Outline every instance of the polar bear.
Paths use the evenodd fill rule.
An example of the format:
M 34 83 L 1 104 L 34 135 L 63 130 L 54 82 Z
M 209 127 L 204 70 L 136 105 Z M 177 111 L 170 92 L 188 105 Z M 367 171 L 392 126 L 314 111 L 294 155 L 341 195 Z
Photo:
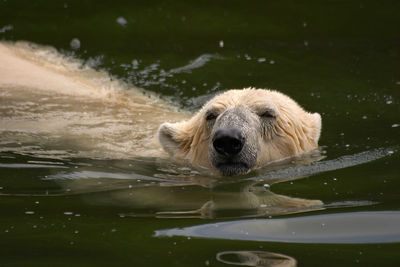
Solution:
M 194 116 L 178 110 L 171 104 L 155 96 L 146 94 L 119 81 L 112 80 L 106 73 L 82 66 L 81 62 L 72 60 L 56 52 L 54 48 L 49 48 L 27 43 L 0 43 L 0 141 L 3 145 L 2 150 L 59 158 L 81 157 L 115 159 L 134 159 L 144 157 L 160 158 L 166 156 L 165 151 L 176 158 L 189 160 L 193 165 L 198 165 L 219 171 L 223 175 L 231 175 L 242 174 L 269 162 L 300 154 L 316 148 L 321 128 L 321 117 L 318 113 L 311 114 L 304 111 L 298 104 L 288 97 L 275 91 L 258 89 L 230 90 L 212 99 Z M 179 123 L 162 123 L 171 120 Z M 155 136 L 158 127 L 158 143 Z
M 198 113 L 188 120 L 175 123 L 163 123 L 158 130 L 159 141 L 164 150 L 176 158 L 187 159 L 193 164 L 215 169 L 225 176 L 244 174 L 255 168 L 262 166 L 270 162 L 301 154 L 317 148 L 321 129 L 321 116 L 317 113 L 308 113 L 289 97 L 279 92 L 271 90 L 247 88 L 240 90 L 231 90 L 217 96 L 204 105 Z

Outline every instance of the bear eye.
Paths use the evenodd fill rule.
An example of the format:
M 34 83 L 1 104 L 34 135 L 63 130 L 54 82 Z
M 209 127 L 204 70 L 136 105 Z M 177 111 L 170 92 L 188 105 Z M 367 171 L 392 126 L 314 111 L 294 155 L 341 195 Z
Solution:
M 207 112 L 206 116 L 206 120 L 209 121 L 216 119 L 218 115 L 214 112 Z
M 266 110 L 262 111 L 259 115 L 260 117 L 265 118 L 275 118 L 275 113 L 271 110 Z

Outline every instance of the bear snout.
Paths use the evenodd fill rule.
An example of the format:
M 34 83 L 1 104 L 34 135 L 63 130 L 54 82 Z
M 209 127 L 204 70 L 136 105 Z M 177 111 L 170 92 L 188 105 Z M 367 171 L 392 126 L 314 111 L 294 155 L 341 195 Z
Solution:
M 215 133 L 212 140 L 214 149 L 221 155 L 228 157 L 234 156 L 241 152 L 245 142 L 245 138 L 240 130 L 236 128 L 224 128 L 222 129 L 218 129 Z

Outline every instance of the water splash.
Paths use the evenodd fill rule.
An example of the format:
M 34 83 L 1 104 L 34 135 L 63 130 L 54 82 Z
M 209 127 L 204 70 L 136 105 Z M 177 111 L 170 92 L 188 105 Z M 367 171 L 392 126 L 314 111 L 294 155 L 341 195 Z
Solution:
M 195 69 L 202 67 L 211 60 L 214 59 L 221 59 L 221 57 L 215 55 L 207 54 L 203 54 L 194 60 L 190 62 L 187 65 L 173 69 L 172 69 L 166 73 L 176 73 L 189 72 Z
M 190 73 L 194 70 L 200 68 L 204 66 L 212 60 L 216 59 L 218 60 L 223 58 L 219 56 L 214 54 L 203 54 L 191 61 L 186 65 L 168 70 L 160 69 L 160 61 L 151 64 L 140 68 L 140 61 L 134 59 L 131 64 L 123 64 L 122 66 L 124 70 L 128 75 L 127 81 L 131 84 L 134 84 L 140 87 L 147 88 L 153 86 L 157 86 L 163 88 L 168 88 L 178 90 L 182 89 L 177 85 L 176 81 L 171 83 L 167 80 L 173 79 L 178 74 L 186 73 Z M 181 83 L 186 83 L 186 81 L 182 79 Z
M 10 24 L 11 25 L 6 25 L 1 28 L 0 29 L 0 33 L 4 33 L 6 32 L 14 29 L 14 26 Z

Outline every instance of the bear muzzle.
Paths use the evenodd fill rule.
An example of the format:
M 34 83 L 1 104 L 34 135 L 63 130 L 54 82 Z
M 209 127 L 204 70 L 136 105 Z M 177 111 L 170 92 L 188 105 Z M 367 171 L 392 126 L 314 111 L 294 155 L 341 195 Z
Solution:
M 242 150 L 245 142 L 245 138 L 240 130 L 236 128 L 224 128 L 216 131 L 214 135 L 212 144 L 215 150 L 218 154 L 219 161 L 214 165 L 223 175 L 227 176 L 240 174 L 247 173 L 250 168 L 246 163 L 241 161 L 237 156 Z
M 257 127 L 251 111 L 241 108 L 232 108 L 226 110 L 216 121 L 213 127 L 214 128 L 211 134 L 211 140 L 209 148 L 209 157 L 212 164 L 223 176 L 230 176 L 248 173 L 254 166 L 256 162 L 257 154 L 255 146 L 258 142 L 256 139 L 256 131 L 249 129 L 256 129 Z
M 240 153 L 242 149 L 245 142 L 243 135 L 239 129 L 235 128 L 224 128 L 216 131 L 213 137 L 213 146 L 217 153 L 223 156 L 228 157 L 232 157 Z
M 224 176 L 230 176 L 235 175 L 244 174 L 249 172 L 252 166 L 251 162 L 246 155 L 247 154 L 246 143 L 246 139 L 243 133 L 240 129 L 232 127 L 227 128 L 222 128 L 217 130 L 214 134 L 212 140 L 212 155 L 213 153 L 212 162 L 213 166 Z

